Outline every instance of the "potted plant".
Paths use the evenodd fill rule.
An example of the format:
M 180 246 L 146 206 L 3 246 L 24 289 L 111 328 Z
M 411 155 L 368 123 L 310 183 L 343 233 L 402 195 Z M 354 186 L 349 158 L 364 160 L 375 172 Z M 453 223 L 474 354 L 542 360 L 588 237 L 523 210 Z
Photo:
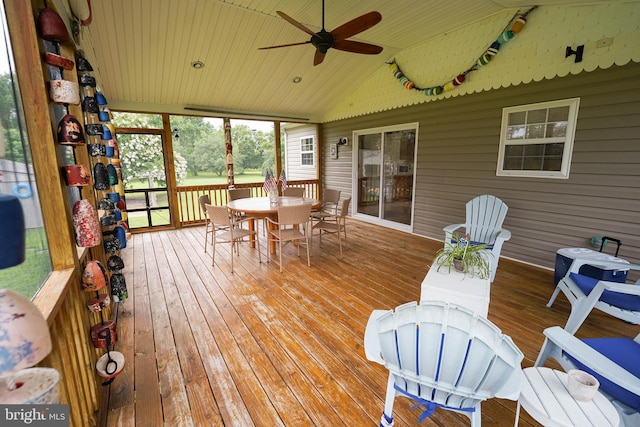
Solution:
M 468 233 L 461 237 L 458 233 L 453 233 L 452 237 L 452 241 L 445 241 L 445 246 L 437 252 L 435 261 L 438 273 L 443 267 L 448 269 L 447 272 L 451 272 L 452 267 L 457 271 L 473 276 L 477 274 L 480 278 L 485 279 L 490 278 L 490 265 L 488 257 L 493 255 L 486 244 L 471 244 Z

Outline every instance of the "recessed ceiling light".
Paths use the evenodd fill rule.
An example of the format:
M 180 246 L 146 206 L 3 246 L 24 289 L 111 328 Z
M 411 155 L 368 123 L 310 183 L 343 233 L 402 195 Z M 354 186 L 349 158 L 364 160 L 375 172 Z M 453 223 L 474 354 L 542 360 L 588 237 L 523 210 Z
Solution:
M 294 82 L 292 83 L 296 83 L 296 84 L 301 82 L 302 81 L 302 77 L 297 76 L 295 77 L 294 77 L 292 81 Z
M 200 69 L 204 68 L 205 64 L 203 62 L 199 61 L 195 61 L 191 63 L 192 68 L 196 69 Z

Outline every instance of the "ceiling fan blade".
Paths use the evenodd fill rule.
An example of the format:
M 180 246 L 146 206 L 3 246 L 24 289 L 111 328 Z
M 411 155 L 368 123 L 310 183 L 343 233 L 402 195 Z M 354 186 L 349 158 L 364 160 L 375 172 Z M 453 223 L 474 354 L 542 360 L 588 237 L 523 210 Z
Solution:
M 313 37 L 316 33 L 306 27 L 302 24 L 292 18 L 284 13 L 280 11 L 276 11 L 277 14 L 290 23 Z
M 261 47 L 257 49 L 259 50 L 262 50 L 278 48 L 293 46 L 309 44 L 311 43 L 310 39 L 309 41 L 294 43 L 279 45 L 265 47 Z
M 348 38 L 372 27 L 381 21 L 382 17 L 380 13 L 376 11 L 373 11 L 356 18 L 334 29 L 331 33 L 336 41 Z
M 335 49 L 348 52 L 373 55 L 382 52 L 383 48 L 379 46 L 371 44 L 356 41 L 346 40 L 342 40 L 340 41 L 336 41 L 333 47 Z
M 325 53 L 323 53 L 319 50 L 316 50 L 314 57 L 314 66 L 318 65 L 323 62 L 324 58 L 325 58 Z

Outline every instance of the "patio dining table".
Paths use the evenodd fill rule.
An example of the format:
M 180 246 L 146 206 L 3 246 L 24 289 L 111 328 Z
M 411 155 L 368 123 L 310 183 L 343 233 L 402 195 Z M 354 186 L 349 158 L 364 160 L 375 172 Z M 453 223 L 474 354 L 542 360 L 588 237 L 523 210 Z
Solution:
M 238 199 L 228 202 L 228 208 L 232 211 L 243 214 L 253 219 L 253 221 L 249 221 L 249 229 L 257 231 L 255 220 L 267 218 L 277 221 L 278 206 L 289 206 L 303 204 L 312 204 L 312 210 L 320 208 L 320 201 L 315 199 L 310 198 L 290 197 L 282 196 L 272 203 L 269 197 L 255 197 Z M 270 253 L 274 254 L 276 251 L 276 245 L 274 241 L 270 241 L 269 246 Z M 255 248 L 255 238 L 251 236 L 250 246 Z

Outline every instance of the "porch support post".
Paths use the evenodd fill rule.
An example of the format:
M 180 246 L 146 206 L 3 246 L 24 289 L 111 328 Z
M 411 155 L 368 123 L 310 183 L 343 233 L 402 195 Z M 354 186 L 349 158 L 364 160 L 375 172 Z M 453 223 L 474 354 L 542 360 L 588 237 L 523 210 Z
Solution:
M 324 144 L 323 125 L 319 122 L 316 126 L 316 148 L 317 152 L 316 175 L 317 180 L 316 195 L 316 199 L 322 199 L 323 195 L 324 187 L 323 183 L 324 173 L 324 165 L 323 148 Z
M 35 177 L 44 224 L 48 241 L 53 270 L 62 270 L 79 266 L 71 210 L 65 185 L 59 171 L 63 161 L 52 131 L 52 112 L 46 87 L 43 83 L 44 77 L 31 2 L 27 0 L 16 0 L 5 3 L 9 33 L 11 38 L 16 66 L 16 73 L 19 84 L 26 129 L 30 143 L 30 150 L 34 170 L 42 173 L 36 173 Z
M 230 119 L 227 117 L 223 118 L 224 130 L 225 155 L 226 163 L 226 168 L 228 187 L 233 189 L 235 185 L 234 180 L 234 175 L 233 156 L 232 152 L 233 150 Z
M 164 134 L 162 136 L 165 164 L 165 173 L 168 192 L 169 206 L 171 213 L 171 217 L 172 225 L 177 228 L 182 228 L 181 214 L 179 208 L 178 194 L 176 189 L 178 185 L 176 177 L 175 166 L 175 160 L 173 146 L 173 136 L 170 123 L 170 115 L 166 113 L 162 113 L 162 118 Z
M 275 145 L 274 149 L 275 161 L 275 169 L 274 177 L 278 182 L 278 186 L 280 185 L 279 178 L 281 174 L 282 169 L 281 148 L 281 132 L 280 121 L 274 121 L 274 131 Z

